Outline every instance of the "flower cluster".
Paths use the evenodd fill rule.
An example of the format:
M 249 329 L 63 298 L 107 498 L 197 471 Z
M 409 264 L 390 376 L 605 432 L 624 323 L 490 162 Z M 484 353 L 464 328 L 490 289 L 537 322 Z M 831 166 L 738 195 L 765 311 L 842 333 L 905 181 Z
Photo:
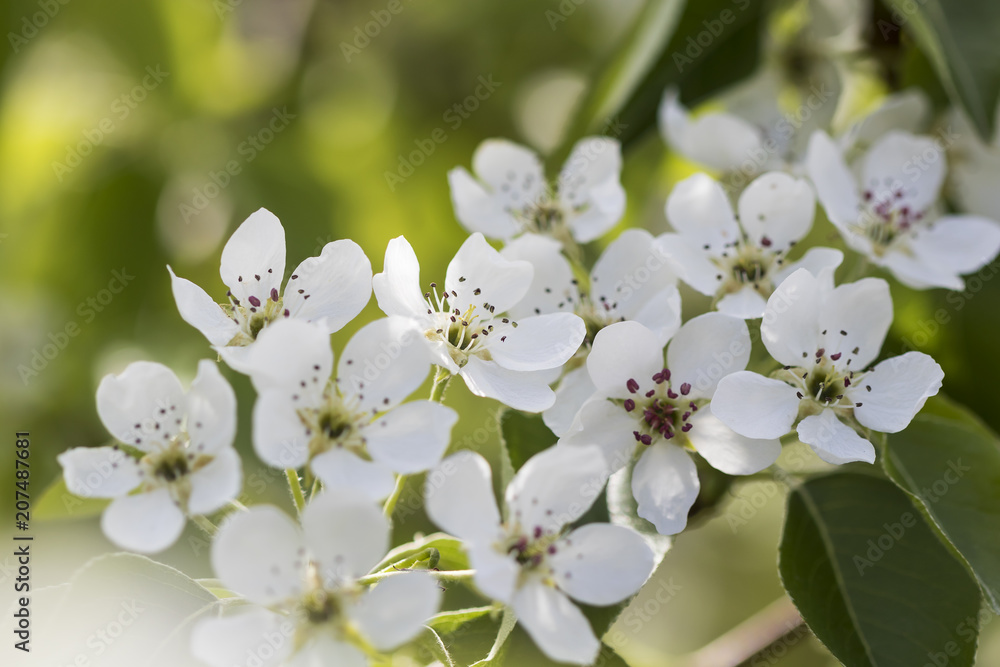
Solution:
M 665 136 L 682 154 L 717 171 L 679 181 L 664 202 L 668 233 L 626 228 L 598 253 L 582 246 L 613 230 L 626 213 L 619 144 L 610 137 L 589 137 L 577 143 L 555 181 L 547 182 L 540 156 L 507 140 L 486 140 L 472 157 L 472 172 L 456 167 L 448 177 L 456 217 L 469 232 L 439 282 L 422 279 L 415 250 L 403 236 L 388 241 L 381 272 L 374 275 L 366 253 L 351 240 L 334 241 L 285 276 L 284 227 L 263 208 L 237 228 L 221 254 L 222 298 L 169 271 L 178 310 L 233 372 L 247 376 L 256 393 L 249 441 L 261 462 L 286 471 L 298 516 L 271 506 L 243 507 L 235 393 L 214 360 L 201 360 L 188 390 L 169 368 L 142 361 L 103 379 L 97 391 L 98 413 L 116 445 L 73 448 L 59 456 L 68 489 L 79 496 L 112 499 L 101 519 L 105 535 L 121 548 L 150 554 L 176 543 L 189 518 L 213 536 L 211 560 L 222 587 L 247 603 L 194 624 L 191 652 L 208 666 L 231 667 L 253 654 L 261 665 L 368 664 L 418 639 L 442 603 L 441 583 L 460 581 L 515 616 L 545 655 L 560 662 L 591 664 L 601 644 L 579 604 L 605 606 L 624 602 L 640 590 L 658 561 L 639 525 L 666 537 L 684 531 L 701 489 L 700 469 L 713 468 L 725 476 L 752 475 L 775 465 L 785 443 L 803 442 L 828 464 L 877 461 L 882 434 L 900 432 L 942 385 L 943 371 L 931 357 L 917 351 L 879 360 L 894 314 L 888 281 L 863 274 L 873 264 L 910 288 L 963 288 L 962 276 L 992 260 L 1000 249 L 1000 225 L 979 213 L 957 214 L 945 209 L 946 155 L 932 139 L 896 119 L 905 105 L 894 100 L 835 139 L 821 126 L 802 125 L 738 188 L 731 176 L 746 155 L 763 150 L 775 125 L 760 126 L 728 110 L 694 119 L 669 90 L 660 113 Z M 470 393 L 538 417 L 558 438 L 507 478 L 500 509 L 487 459 L 471 451 L 448 452 L 459 413 L 444 404 L 445 387 L 459 375 Z M 429 519 L 463 545 L 467 568 L 438 569 L 438 550 L 389 550 L 393 511 L 408 476 L 429 472 L 423 496 Z M 629 523 L 582 520 L 615 475 L 627 476 L 637 510 Z M 853 278 L 835 282 L 846 254 L 839 248 L 807 247 L 818 204 L 852 256 Z M 352 323 L 373 295 L 384 316 L 363 324 L 335 354 L 329 336 Z M 708 299 L 684 297 L 706 311 L 681 318 L 683 285 Z M 256 648 L 262 636 L 282 638 L 262 660 Z M 429 398 L 412 397 L 433 376 Z

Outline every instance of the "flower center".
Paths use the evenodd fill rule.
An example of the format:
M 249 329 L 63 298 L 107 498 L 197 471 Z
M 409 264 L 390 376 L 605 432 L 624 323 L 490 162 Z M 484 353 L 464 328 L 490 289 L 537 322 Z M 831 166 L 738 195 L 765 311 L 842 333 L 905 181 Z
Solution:
M 262 300 L 256 296 L 251 295 L 243 302 L 233 296 L 231 291 L 227 291 L 229 305 L 221 305 L 227 316 L 239 325 L 239 331 L 226 346 L 247 346 L 252 343 L 263 328 L 279 317 L 290 317 L 289 309 L 282 309 L 282 298 L 278 293 L 277 289 L 272 288 L 270 296 Z
M 760 245 L 744 240 L 734 242 L 726 246 L 718 256 L 712 259 L 719 271 L 715 278 L 719 284 L 717 294 L 726 294 L 739 292 L 749 285 L 765 298 L 769 297 L 774 287 L 770 273 L 784 263 L 783 255 L 785 251 L 781 249 L 771 249 L 772 241 L 765 235 L 760 241 Z M 708 250 L 710 246 L 706 245 L 704 249 Z
M 906 235 L 924 216 L 924 211 L 914 210 L 905 200 L 905 194 L 902 187 L 877 190 L 874 185 L 863 192 L 864 204 L 857 223 L 851 229 L 871 241 L 875 255 L 881 256 L 901 237 Z
M 319 586 L 311 590 L 303 596 L 300 602 L 302 610 L 308 622 L 314 625 L 320 625 L 328 623 L 339 617 L 341 609 L 339 601 L 333 593 Z
M 423 294 L 428 307 L 426 313 L 434 319 L 434 326 L 425 330 L 425 337 L 430 340 L 442 342 L 447 345 L 449 355 L 460 368 L 467 363 L 470 356 L 477 356 L 484 360 L 491 360 L 489 353 L 485 348 L 485 340 L 494 330 L 493 324 L 495 307 L 487 302 L 482 303 L 481 316 L 477 311 L 477 305 L 469 304 L 464 312 L 450 304 L 459 297 L 456 291 L 444 292 L 439 295 L 436 283 L 430 283 L 430 290 Z M 500 321 L 515 328 L 518 324 L 505 317 Z M 473 295 L 478 296 L 482 291 L 477 288 L 472 290 Z M 460 277 L 458 282 L 465 282 L 465 277 Z M 506 339 L 503 335 L 501 341 Z
M 847 358 L 845 364 L 838 363 L 843 357 L 843 352 L 829 354 L 825 349 L 821 348 L 814 353 L 815 364 L 811 366 L 797 367 L 786 366 L 773 375 L 797 389 L 798 398 L 803 402 L 800 408 L 800 414 L 806 415 L 814 413 L 825 408 L 844 409 L 852 410 L 864 404 L 860 402 L 854 402 L 846 395 L 849 387 L 858 384 L 859 380 L 865 375 L 865 371 L 854 371 L 850 369 L 851 356 Z M 854 348 L 851 355 L 858 354 L 858 348 Z
M 672 387 L 670 370 L 665 368 L 651 376 L 655 386 L 643 394 L 639 394 L 640 384 L 634 379 L 629 379 L 626 383 L 627 390 L 638 398 L 627 398 L 621 403 L 626 412 L 639 417 L 639 426 L 633 433 L 636 441 L 650 446 L 657 435 L 668 440 L 674 437 L 678 431 L 686 434 L 694 426 L 689 420 L 699 407 L 696 402 L 685 398 L 690 392 L 692 388 L 688 382 L 681 383 L 676 392 Z
M 298 410 L 299 418 L 306 427 L 306 435 L 311 437 L 309 444 L 310 458 L 334 448 L 346 448 L 357 453 L 364 453 L 366 441 L 362 429 L 369 423 L 371 415 L 347 404 L 334 387 L 329 386 L 324 394 L 324 404 L 318 408 L 303 408 Z
M 190 475 L 212 462 L 213 456 L 192 452 L 187 435 L 183 432 L 171 438 L 167 444 L 146 454 L 139 460 L 140 474 L 144 481 L 143 488 L 147 490 L 164 487 L 168 488 L 171 496 L 182 508 L 186 508 L 191 491 Z
M 509 555 L 513 555 L 517 563 L 525 570 L 530 571 L 538 569 L 542 566 L 547 556 L 555 554 L 557 550 L 556 542 L 560 539 L 560 534 L 554 533 L 545 533 L 540 526 L 536 526 L 530 538 L 524 535 L 515 535 L 499 546 L 500 551 Z

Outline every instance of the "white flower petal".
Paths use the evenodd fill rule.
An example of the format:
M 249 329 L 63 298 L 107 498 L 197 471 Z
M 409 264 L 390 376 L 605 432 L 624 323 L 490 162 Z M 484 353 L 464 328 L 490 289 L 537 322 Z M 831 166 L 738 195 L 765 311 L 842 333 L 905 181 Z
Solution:
M 500 553 L 490 542 L 471 542 L 466 544 L 470 565 L 474 570 L 473 580 L 480 592 L 491 599 L 499 601 L 505 604 L 509 604 L 515 591 L 521 568 L 512 555 Z
M 600 644 L 583 613 L 569 599 L 565 594 L 535 578 L 523 585 L 514 595 L 512 605 L 519 622 L 546 656 L 555 661 L 583 665 L 592 664 L 598 656 Z
M 712 412 L 724 424 L 738 433 L 749 438 L 762 439 L 778 438 L 790 432 L 798 413 L 799 398 L 795 389 L 786 383 L 748 371 L 739 371 L 721 379 L 712 401 Z
M 857 185 L 840 151 L 832 139 L 824 132 L 816 131 L 810 139 L 805 165 L 806 169 L 828 218 L 844 234 L 849 226 L 857 221 L 860 213 L 861 201 Z
M 528 148 L 504 139 L 489 139 L 484 141 L 477 147 L 472 160 L 473 172 L 503 201 L 505 206 L 518 209 L 535 200 L 543 193 L 545 188 L 544 171 L 542 164 L 537 155 Z
M 785 250 L 804 237 L 811 229 L 815 212 L 815 196 L 809 183 L 802 179 L 798 179 L 781 172 L 769 172 L 755 179 L 740 195 L 738 206 L 740 223 L 752 243 L 774 250 Z
M 631 529 L 615 525 L 596 523 L 577 528 L 555 544 L 556 552 L 545 559 L 554 568 L 553 576 L 559 588 L 573 598 L 587 604 L 604 606 L 617 603 L 638 592 L 654 569 L 654 554 L 640 535 Z
M 555 403 L 542 413 L 543 421 L 552 432 L 558 436 L 566 435 L 573 426 L 574 420 L 584 403 L 595 393 L 596 389 L 590 379 L 589 373 L 586 366 L 581 366 L 566 373 L 555 392 L 556 396 Z
M 220 372 L 216 363 L 208 360 L 199 360 L 198 372 L 187 394 L 187 422 L 186 429 L 190 437 L 191 447 L 194 451 L 201 453 L 211 453 L 232 445 L 236 430 L 236 398 L 233 389 Z
M 727 245 L 740 240 L 741 234 L 725 191 L 719 183 L 706 174 L 698 173 L 676 184 L 666 202 L 666 216 L 672 227 L 697 247 L 718 253 Z
M 821 329 L 820 346 L 828 356 L 839 353 L 843 355 L 838 361 L 839 367 L 844 368 L 848 357 L 852 359 L 852 368 L 862 369 L 872 362 L 878 355 L 893 318 L 893 305 L 887 281 L 877 278 L 866 278 L 853 283 L 840 285 L 827 295 L 820 311 L 819 323 Z
M 488 244 L 482 234 L 475 233 L 464 242 L 448 266 L 446 274 L 445 287 L 447 291 L 456 293 L 448 303 L 464 313 L 467 306 L 475 306 L 478 312 L 483 312 L 486 302 L 495 308 L 496 313 L 504 312 L 516 304 L 526 295 L 533 278 L 533 267 L 528 261 L 509 261 Z
M 931 137 L 913 135 L 905 132 L 891 131 L 876 142 L 868 152 L 863 161 L 861 183 L 862 187 L 872 192 L 874 200 L 878 201 L 893 196 L 895 209 L 907 206 L 913 211 L 924 211 L 937 200 L 944 178 L 947 166 L 944 152 Z
M 117 497 L 104 511 L 101 522 L 103 533 L 120 548 L 140 553 L 155 553 L 163 550 L 170 546 L 180 537 L 186 522 L 185 515 L 171 496 L 168 488 L 162 487 L 149 492 Z
M 586 334 L 586 325 L 580 317 L 571 313 L 552 313 L 545 315 L 530 316 L 517 321 L 518 327 L 504 327 L 491 333 L 486 344 L 492 358 L 500 366 L 513 371 L 538 371 L 560 367 L 576 353 Z
M 563 526 L 576 520 L 590 507 L 600 492 L 607 478 L 606 465 L 597 447 L 551 447 L 531 457 L 518 471 L 506 489 L 505 500 L 508 511 L 508 520 L 520 525 L 525 533 L 537 532 L 540 527 L 544 534 L 557 534 Z
M 572 312 L 577 304 L 580 296 L 579 290 L 574 283 L 574 276 L 570 264 L 561 251 L 562 244 L 552 238 L 535 234 L 524 234 L 506 245 L 500 252 L 503 257 L 512 261 L 521 260 L 530 262 L 534 270 L 532 282 L 525 296 L 515 305 L 508 310 L 509 315 L 516 320 L 520 318 L 563 311 Z
M 315 323 L 329 334 L 339 330 L 361 312 L 371 298 L 372 268 L 369 260 L 359 245 L 350 240 L 339 240 L 325 244 L 319 257 L 310 257 L 299 264 L 290 277 L 284 291 L 283 305 L 292 317 L 304 319 Z
M 63 470 L 63 474 L 67 489 L 75 495 L 90 498 L 113 498 L 125 495 L 139 484 L 141 480 L 139 467 L 137 461 L 120 449 L 113 447 L 77 447 L 65 451 L 56 457 Z
M 575 430 L 560 439 L 558 446 L 598 446 L 606 464 L 605 474 L 609 475 L 621 468 L 632 460 L 637 444 L 633 434 L 639 424 L 636 417 L 627 413 L 623 407 L 598 396 L 582 405 L 574 424 Z
M 680 293 L 677 287 L 671 285 L 660 290 L 631 315 L 627 317 L 645 326 L 655 334 L 662 345 L 666 344 L 679 328 L 681 324 L 681 300 Z
M 942 270 L 957 274 L 965 274 L 975 271 L 994 259 L 1000 249 L 1000 223 L 981 217 L 962 215 L 939 217 L 929 228 L 914 235 L 910 243 L 912 250 L 928 264 L 935 264 Z
M 928 398 L 938 393 L 941 387 L 944 374 L 940 366 L 929 356 L 919 352 L 912 351 L 885 360 L 876 365 L 872 372 L 866 374 L 847 390 L 848 397 L 858 405 L 854 410 L 854 415 L 863 426 L 883 433 L 896 433 L 906 428 L 912 419 L 920 410 Z
M 665 290 L 676 285 L 677 280 L 669 259 L 662 247 L 648 231 L 640 229 L 627 229 L 611 242 L 595 263 L 591 275 L 591 299 L 595 305 L 612 309 L 628 319 L 633 319 L 634 315 L 649 301 Z
M 540 412 L 550 407 L 554 403 L 555 395 L 547 384 L 547 371 L 531 371 L 525 372 L 509 370 L 492 361 L 486 361 L 474 356 L 468 359 L 468 363 L 462 367 L 460 374 L 471 392 L 476 395 L 495 399 L 510 407 L 528 412 Z
M 303 513 L 301 521 L 307 545 L 311 554 L 319 561 L 321 574 L 329 585 L 337 585 L 346 580 L 355 579 L 367 573 L 384 555 L 389 547 L 390 531 L 389 521 L 383 514 L 378 505 L 355 493 L 341 492 L 329 489 L 310 502 Z
M 101 380 L 97 392 L 97 409 L 102 422 L 110 433 L 124 443 L 147 451 L 154 443 L 165 443 L 178 432 L 175 419 L 183 417 L 186 399 L 180 383 L 173 371 L 159 363 L 139 361 L 131 363 L 120 375 L 107 375 Z
M 720 380 L 728 374 L 745 369 L 750 357 L 751 342 L 746 324 L 743 320 L 720 313 L 706 313 L 690 320 L 680 327 L 667 349 L 667 366 L 672 374 L 671 383 L 675 388 L 686 382 L 692 385 L 690 397 L 708 398 L 712 396 Z
M 397 316 L 393 316 L 368 323 L 352 336 L 342 352 L 337 369 L 337 384 L 343 394 L 358 396 L 360 410 L 375 412 L 387 410 L 397 405 L 418 388 L 424 382 L 430 369 L 431 359 L 421 331 L 416 326 L 412 319 Z
M 280 388 L 310 400 L 322 395 L 333 368 L 334 356 L 330 348 L 330 335 L 319 326 L 297 319 L 281 319 L 264 328 L 251 348 L 251 364 L 250 377 L 258 392 L 273 388 Z
M 285 237 L 283 228 L 277 217 L 265 209 L 261 208 L 249 216 L 232 235 L 222 251 L 220 275 L 234 297 L 245 304 L 252 295 L 262 303 L 269 298 L 273 290 L 280 291 L 285 265 Z
M 270 505 L 257 505 L 244 512 L 231 514 L 220 528 L 213 542 L 211 559 L 214 571 L 224 586 L 251 601 L 265 606 L 281 602 L 300 595 L 307 562 L 304 539 L 299 528 L 285 513 Z
M 422 400 L 406 403 L 377 418 L 364 432 L 368 451 L 374 460 L 400 474 L 411 474 L 424 471 L 437 464 L 448 447 L 452 429 L 458 419 L 458 414 L 455 410 L 432 401 Z
M 226 447 L 216 453 L 212 461 L 189 476 L 191 491 L 188 501 L 188 512 L 193 515 L 205 515 L 220 509 L 230 501 L 238 496 L 242 488 L 243 475 L 240 457 L 232 447 Z
M 718 312 L 741 319 L 754 319 L 762 317 L 766 306 L 766 301 L 752 285 L 746 285 L 737 292 L 727 294 L 715 305 Z
M 940 288 L 958 291 L 964 290 L 964 282 L 960 276 L 934 261 L 921 255 L 916 255 L 904 248 L 891 248 L 877 263 L 887 268 L 900 283 L 917 290 Z
M 637 503 L 637 514 L 652 523 L 661 535 L 671 535 L 679 533 L 685 528 L 689 511 L 698 496 L 700 485 L 695 464 L 682 448 L 665 442 L 659 442 L 649 446 L 639 459 L 632 473 L 632 491 Z
M 781 270 L 773 274 L 772 279 L 775 285 L 779 285 L 790 275 L 800 268 L 807 270 L 815 276 L 819 276 L 824 271 L 834 271 L 843 261 L 843 254 L 840 250 L 823 247 L 813 247 L 808 250 L 803 257 L 787 265 Z
M 820 280 L 805 269 L 800 269 L 785 279 L 769 297 L 761 323 L 761 337 L 766 348 L 773 358 L 784 365 L 799 366 L 808 361 L 820 346 L 819 320 L 824 294 Z
M 340 448 L 334 448 L 314 456 L 310 463 L 310 468 L 328 489 L 356 493 L 374 503 L 387 498 L 392 492 L 395 485 L 395 476 L 390 466 L 376 461 L 367 461 L 348 450 Z
M 766 439 L 756 439 L 743 436 L 727 426 L 713 414 L 712 409 L 716 399 L 711 404 L 703 406 L 690 420 L 693 426 L 688 435 L 690 442 L 709 464 L 718 470 L 731 475 L 748 475 L 764 470 L 776 461 L 781 452 L 780 442 L 776 438 Z
M 263 462 L 273 467 L 282 469 L 303 467 L 308 461 L 309 457 L 308 443 L 312 437 L 296 412 L 298 401 L 293 401 L 284 389 L 276 388 L 262 391 L 258 396 L 253 412 L 253 430 L 252 435 L 254 450 Z M 313 407 L 303 400 L 301 407 Z
M 671 146 L 689 160 L 719 171 L 726 171 L 735 169 L 761 149 L 763 138 L 757 128 L 735 115 L 721 112 L 706 113 L 695 119 L 690 118 L 686 109 L 680 104 L 676 90 L 668 89 L 664 95 L 659 111 L 659 125 L 662 133 Z
M 469 450 L 462 450 L 446 459 L 427 475 L 424 488 L 425 508 L 430 519 L 442 529 L 464 540 L 471 542 L 487 542 L 495 538 L 500 524 L 500 515 L 493 493 L 491 468 L 485 458 Z
M 641 389 L 652 384 L 651 376 L 663 370 L 664 362 L 662 345 L 655 334 L 644 326 L 636 322 L 625 321 L 607 326 L 597 333 L 587 360 L 587 368 L 593 383 L 601 395 L 612 398 L 626 398 L 634 394 L 627 387 L 628 381 L 634 379 Z
M 233 319 L 229 318 L 220 306 L 202 288 L 190 281 L 176 276 L 170 266 L 167 266 L 170 275 L 173 295 L 180 315 L 183 320 L 200 331 L 212 345 L 226 345 L 238 332 L 239 326 Z
M 254 348 L 252 344 L 248 346 L 212 346 L 222 360 L 232 369 L 242 374 L 249 375 L 254 371 L 253 358 Z
M 837 465 L 855 461 L 874 463 L 877 454 L 872 444 L 858 435 L 854 430 L 840 421 L 832 409 L 826 408 L 820 414 L 807 417 L 799 423 L 797 430 L 800 440 L 810 446 L 822 460 Z
M 491 238 L 509 240 L 521 230 L 518 220 L 508 207 L 507 199 L 503 191 L 499 194 L 489 191 L 461 166 L 448 171 L 448 179 L 452 202 L 456 217 L 469 232 L 479 232 Z
M 566 161 L 559 176 L 559 197 L 564 206 L 575 212 L 569 215 L 568 224 L 574 239 L 580 243 L 587 243 L 603 235 L 620 220 L 625 211 L 626 195 L 620 181 L 622 159 L 619 141 L 606 137 L 584 137 L 576 143 Z
M 301 647 L 284 663 L 283 667 L 328 667 L 334 665 L 338 667 L 367 667 L 371 664 L 363 651 L 352 644 L 338 639 L 331 635 L 322 633 L 314 636 Z
M 420 633 L 425 622 L 439 610 L 442 593 L 436 581 L 430 576 L 424 573 L 413 572 L 385 579 L 364 593 L 356 603 L 347 610 L 349 615 L 372 646 L 381 651 L 391 651 L 412 639 Z
M 194 657 L 212 667 L 233 667 L 254 656 L 256 667 L 278 667 L 293 651 L 294 625 L 287 618 L 263 608 L 251 606 L 244 610 L 239 610 L 230 616 L 206 618 L 198 622 L 191 631 L 191 652 Z
M 657 243 L 676 268 L 679 278 L 699 292 L 708 296 L 714 295 L 718 289 L 720 282 L 720 274 L 719 267 L 712 262 L 710 253 L 701 246 L 695 246 L 695 241 L 681 234 L 667 233 L 656 238 Z
M 383 271 L 373 277 L 373 288 L 379 308 L 387 315 L 398 315 L 422 319 L 426 316 L 427 304 L 420 286 L 420 270 L 419 263 L 411 245 L 404 237 L 400 236 L 389 241 L 385 254 Z

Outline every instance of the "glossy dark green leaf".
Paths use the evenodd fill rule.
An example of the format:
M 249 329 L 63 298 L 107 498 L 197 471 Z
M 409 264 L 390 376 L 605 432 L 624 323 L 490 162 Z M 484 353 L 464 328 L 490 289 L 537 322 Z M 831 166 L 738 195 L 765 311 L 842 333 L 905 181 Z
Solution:
M 987 601 L 994 610 L 1000 613 L 1000 440 L 975 417 L 954 404 L 939 399 L 932 406 L 933 413 L 919 414 L 905 431 L 889 436 L 884 466 L 893 481 L 911 495 L 940 533 L 962 557 L 978 581 Z
M 962 106 L 982 136 L 989 137 L 993 134 L 996 107 L 1000 96 L 1000 51 L 996 47 L 996 38 L 1000 30 L 1000 3 L 971 0 L 886 0 L 893 12 L 893 22 L 911 32 L 937 72 L 954 103 Z
M 779 567 L 783 584 L 812 631 L 846 667 L 915 667 L 939 659 L 951 667 L 971 666 L 976 652 L 980 593 L 964 568 L 924 522 L 908 497 L 889 481 L 866 475 L 840 473 L 808 480 L 791 492 L 780 550 Z

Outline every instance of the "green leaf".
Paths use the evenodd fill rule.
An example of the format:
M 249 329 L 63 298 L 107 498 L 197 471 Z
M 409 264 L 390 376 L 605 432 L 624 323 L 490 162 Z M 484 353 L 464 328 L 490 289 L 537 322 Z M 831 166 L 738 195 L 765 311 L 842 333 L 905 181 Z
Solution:
M 33 518 L 40 520 L 77 519 L 88 518 L 99 515 L 110 503 L 111 499 L 84 498 L 71 493 L 66 486 L 64 478 L 60 474 L 42 493 L 34 505 Z
M 994 129 L 995 113 L 1000 95 L 1000 51 L 996 47 L 996 37 L 1000 29 L 1000 3 L 963 0 L 885 0 L 893 12 L 893 20 L 910 29 L 920 47 L 933 65 L 953 102 L 963 107 L 983 138 L 990 139 Z
M 427 621 L 426 625 L 438 632 L 442 634 L 449 634 L 455 631 L 469 622 L 487 615 L 496 610 L 494 606 L 484 606 L 480 607 L 470 608 L 442 612 L 437 614 Z
M 658 108 L 665 89 L 672 85 L 678 86 L 684 103 L 693 104 L 749 76 L 758 67 L 765 1 L 761 0 L 702 0 L 687 2 L 678 20 L 674 13 L 679 8 L 666 0 L 650 4 L 639 18 L 621 57 L 610 62 L 596 79 L 591 95 L 581 107 L 580 117 L 567 134 L 567 146 L 584 134 L 591 133 L 614 122 L 607 132 L 627 146 L 656 125 Z
M 887 480 L 850 473 L 839 473 L 806 481 L 791 492 L 785 526 L 779 551 L 779 568 L 784 586 L 814 634 L 848 667 L 898 667 L 924 664 L 939 653 L 950 667 L 972 666 L 976 650 L 980 596 L 972 579 L 922 520 L 905 494 Z
M 444 642 L 438 633 L 431 627 L 426 627 L 425 631 L 421 636 L 421 645 L 426 648 L 432 656 L 446 667 L 454 667 L 455 663 L 450 654 Z
M 536 454 L 554 445 L 558 439 L 544 423 L 540 414 L 528 414 L 516 410 L 506 409 L 499 413 L 501 440 L 506 449 L 514 473 L 523 466 L 526 461 Z
M 37 655 L 39 664 L 78 665 L 81 654 L 91 663 L 144 666 L 152 664 L 191 664 L 186 633 L 191 628 L 191 619 L 220 602 L 210 591 L 174 568 L 135 554 L 120 553 L 96 557 L 74 574 L 58 601 L 54 603 L 45 625 L 38 625 L 32 646 L 42 655 Z M 233 599 L 226 604 L 241 602 Z
M 437 549 L 439 556 L 437 568 L 441 570 L 466 570 L 470 568 L 469 562 L 462 543 L 459 539 L 444 533 L 434 533 L 416 539 L 412 542 L 401 545 L 388 552 L 381 562 L 373 568 L 371 572 L 378 572 L 390 568 L 393 564 L 409 559 L 423 551 L 429 548 Z
M 939 414 L 920 413 L 904 432 L 889 436 L 884 466 L 891 479 L 910 495 L 944 538 L 961 556 L 978 582 L 990 607 L 1000 614 L 1000 440 L 973 415 L 952 404 L 939 400 L 931 408 Z
M 510 608 L 505 608 L 501 620 L 496 639 L 487 656 L 483 659 L 473 663 L 469 667 L 498 667 L 503 664 L 503 659 L 506 648 L 506 643 L 508 638 L 516 625 L 516 616 Z

